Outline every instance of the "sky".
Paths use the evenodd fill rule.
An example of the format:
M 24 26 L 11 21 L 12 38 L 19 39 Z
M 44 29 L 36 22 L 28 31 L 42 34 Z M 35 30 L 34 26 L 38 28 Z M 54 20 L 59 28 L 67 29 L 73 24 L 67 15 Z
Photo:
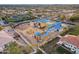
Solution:
M 79 4 L 79 1 L 77 0 L 0 0 L 0 4 Z

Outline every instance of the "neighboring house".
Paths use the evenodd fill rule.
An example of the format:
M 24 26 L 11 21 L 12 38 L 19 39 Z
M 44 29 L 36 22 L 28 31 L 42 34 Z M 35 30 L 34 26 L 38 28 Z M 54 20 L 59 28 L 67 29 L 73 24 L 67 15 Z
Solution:
M 2 31 L 4 30 L 0 31 L 0 52 L 2 52 L 5 45 L 6 44 L 8 44 L 10 42 L 14 42 L 15 40 L 4 31 Z
M 60 39 L 58 43 L 56 43 L 60 46 L 63 46 L 64 47 L 69 51 L 73 53 L 79 54 L 79 36 L 71 35 L 65 35 L 64 37 L 60 37 Z

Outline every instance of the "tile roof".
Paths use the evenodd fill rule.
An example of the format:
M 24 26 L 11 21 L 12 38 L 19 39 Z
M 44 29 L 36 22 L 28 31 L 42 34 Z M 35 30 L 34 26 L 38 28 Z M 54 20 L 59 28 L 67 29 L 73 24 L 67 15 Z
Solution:
M 76 46 L 78 49 L 79 47 L 79 36 L 69 35 L 64 36 L 61 40 L 64 41 L 65 41 Z

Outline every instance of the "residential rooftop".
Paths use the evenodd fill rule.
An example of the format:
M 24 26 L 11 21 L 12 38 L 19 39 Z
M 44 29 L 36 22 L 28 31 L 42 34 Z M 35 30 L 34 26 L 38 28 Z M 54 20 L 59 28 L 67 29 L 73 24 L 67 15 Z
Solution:
M 67 42 L 71 44 L 72 44 L 78 48 L 79 48 L 79 34 L 78 36 L 72 35 L 64 35 L 66 36 L 62 37 L 63 38 L 59 40 Z

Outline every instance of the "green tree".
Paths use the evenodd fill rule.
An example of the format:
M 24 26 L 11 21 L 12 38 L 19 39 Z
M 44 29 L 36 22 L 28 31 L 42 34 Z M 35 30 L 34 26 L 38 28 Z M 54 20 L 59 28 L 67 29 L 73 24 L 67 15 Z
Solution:
M 30 20 L 32 20 L 36 18 L 30 10 L 29 10 L 27 14 L 29 16 L 27 18 Z
M 0 25 L 0 32 L 3 28 L 2 25 L 1 27 Z
M 64 20 L 66 18 L 65 15 L 60 15 L 61 20 Z
M 11 18 L 7 18 L 7 21 L 10 22 L 15 22 L 17 21 Z
M 79 26 L 75 26 L 75 27 L 70 30 L 69 29 L 69 34 L 74 35 L 79 35 Z
M 6 45 L 4 50 L 8 52 L 6 53 L 15 54 L 22 53 L 22 49 L 20 48 L 16 42 L 10 42 L 10 43 Z
M 74 14 L 76 15 L 72 15 L 70 18 L 71 21 L 79 21 L 79 14 Z
M 61 14 L 58 14 L 58 16 L 61 20 L 61 21 L 65 19 L 66 18 L 65 15 Z
M 10 43 L 5 45 L 4 51 L 8 53 L 9 54 L 16 54 L 27 53 L 25 54 L 30 53 L 32 52 L 32 48 L 29 46 L 28 45 L 24 47 L 25 46 L 21 46 L 19 45 L 15 42 L 10 42 Z

